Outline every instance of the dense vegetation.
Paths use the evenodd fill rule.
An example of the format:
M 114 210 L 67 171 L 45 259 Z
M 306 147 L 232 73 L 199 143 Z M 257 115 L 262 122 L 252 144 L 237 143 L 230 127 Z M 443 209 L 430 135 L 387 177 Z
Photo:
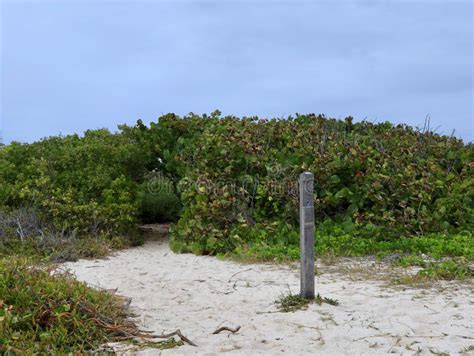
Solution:
M 104 235 L 131 234 L 139 221 L 178 220 L 172 230 L 173 248 L 208 254 L 233 252 L 248 245 L 297 247 L 298 205 L 297 178 L 302 171 L 312 171 L 315 176 L 315 202 L 316 221 L 324 231 L 342 230 L 353 238 L 384 242 L 421 236 L 467 236 L 470 244 L 474 221 L 474 146 L 455 138 L 417 130 L 405 125 L 354 123 L 350 116 L 344 120 L 336 120 L 314 115 L 298 115 L 282 120 L 262 120 L 255 118 L 221 117 L 219 111 L 209 115 L 179 117 L 173 114 L 164 115 L 148 127 L 139 121 L 135 127 L 120 126 L 120 133 L 112 134 L 105 130 L 87 131 L 84 136 L 52 137 L 30 145 L 14 143 L 0 150 L 0 205 L 10 210 L 26 206 L 36 210 L 42 220 L 52 223 L 55 229 L 81 235 Z
M 76 281 L 66 275 L 52 276 L 48 272 L 39 268 L 32 269 L 28 260 L 11 258 L 0 260 L 0 352 L 11 351 L 18 353 L 25 353 L 31 351 L 48 353 L 53 352 L 64 352 L 89 350 L 97 348 L 100 344 L 108 340 L 106 328 L 101 327 L 99 319 L 120 321 L 124 321 L 123 309 L 119 306 L 120 300 L 111 294 L 90 289 L 84 284 Z
M 473 173 L 474 147 L 455 138 L 437 135 L 429 131 L 420 132 L 404 125 L 356 123 L 349 117 L 341 121 L 313 115 L 299 115 L 283 120 L 261 120 L 253 118 L 220 117 L 218 111 L 210 116 L 191 115 L 181 118 L 171 114 L 162 117 L 148 128 L 141 124 L 127 131 L 144 147 L 150 147 L 153 155 L 161 159 L 160 169 L 177 180 L 183 206 L 180 219 L 172 230 L 174 246 L 180 249 L 203 253 L 223 253 L 251 244 L 297 246 L 298 198 L 296 183 L 299 173 L 310 170 L 315 176 L 315 208 L 317 221 L 325 226 L 336 225 L 355 237 L 387 241 L 434 233 L 444 235 L 461 233 L 470 235 L 474 222 L 474 177 Z
M 474 243 L 474 146 L 452 137 L 438 135 L 428 130 L 416 130 L 405 125 L 354 123 L 351 117 L 336 120 L 314 115 L 297 115 L 284 120 L 261 120 L 257 118 L 222 117 L 216 112 L 209 115 L 180 117 L 168 113 L 146 127 L 140 120 L 135 127 L 121 126 L 118 134 L 103 130 L 89 130 L 82 136 L 51 137 L 32 144 L 13 143 L 0 149 L 0 351 L 59 352 L 91 350 L 111 337 L 110 329 L 96 322 L 97 316 L 114 323 L 127 323 L 116 298 L 104 292 L 95 291 L 65 276 L 51 276 L 45 269 L 31 267 L 32 263 L 70 260 L 107 254 L 110 249 L 138 242 L 137 226 L 141 223 L 172 221 L 171 246 L 176 251 L 272 260 L 297 259 L 299 252 L 297 179 L 300 173 L 311 170 L 315 176 L 316 252 L 320 255 L 354 255 L 403 253 L 396 263 L 423 267 L 416 279 L 473 277 Z
M 93 289 L 63 273 L 50 274 L 52 262 L 61 262 L 81 258 L 106 256 L 113 249 L 139 242 L 135 229 L 140 218 L 139 209 L 144 206 L 143 211 L 149 215 L 167 211 L 166 202 L 157 210 L 147 211 L 149 197 L 143 180 L 146 172 L 143 151 L 124 135 L 110 133 L 106 130 L 86 131 L 84 136 L 53 137 L 31 144 L 13 143 L 0 149 L 0 353 L 41 353 L 48 354 L 79 353 L 100 349 L 101 344 L 110 341 L 123 340 L 134 341 L 134 336 L 145 336 L 127 317 L 127 312 L 122 299 L 109 292 Z M 161 348 L 177 346 L 173 339 L 158 343 L 149 341 L 147 345 Z
M 29 258 L 9 257 L 0 260 L 0 354 L 57 354 L 84 353 L 88 351 L 108 351 L 102 345 L 107 342 L 117 341 L 138 343 L 136 339 L 146 340 L 146 346 L 158 348 L 170 348 L 182 344 L 172 339 L 161 341 L 152 341 L 153 337 L 147 332 L 141 331 L 129 318 L 129 313 L 124 299 L 110 292 L 92 288 L 61 271 L 48 269 L 43 266 L 32 266 Z
M 121 135 L 114 135 L 105 130 L 86 131 L 82 138 L 76 135 L 50 138 L 29 145 L 14 143 L 0 151 L 0 166 L 2 191 L 0 193 L 0 205 L 11 207 L 31 207 L 37 210 L 43 220 L 51 222 L 57 230 L 72 230 L 84 234 L 108 233 L 128 230 L 136 224 L 136 209 L 133 202 L 136 194 L 136 180 L 144 174 L 144 166 L 140 148 Z

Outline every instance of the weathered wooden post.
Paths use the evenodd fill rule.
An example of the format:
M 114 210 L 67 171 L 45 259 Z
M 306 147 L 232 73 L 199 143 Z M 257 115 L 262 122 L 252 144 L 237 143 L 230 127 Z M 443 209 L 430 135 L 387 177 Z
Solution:
M 315 295 L 314 261 L 315 257 L 314 246 L 314 235 L 315 231 L 314 222 L 314 210 L 313 197 L 314 177 L 312 173 L 308 172 L 300 173 L 299 182 L 300 214 L 300 256 L 301 260 L 300 269 L 300 289 L 301 287 L 300 295 L 305 298 L 314 299 Z

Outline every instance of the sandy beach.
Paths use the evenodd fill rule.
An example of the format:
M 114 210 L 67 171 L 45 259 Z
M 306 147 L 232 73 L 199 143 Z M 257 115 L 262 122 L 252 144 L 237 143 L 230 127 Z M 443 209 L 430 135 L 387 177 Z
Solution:
M 159 334 L 178 330 L 199 346 L 186 345 L 170 350 L 147 349 L 138 351 L 128 347 L 117 348 L 120 352 L 154 355 L 188 354 L 215 355 L 225 352 L 236 354 L 296 354 L 346 355 L 417 354 L 474 354 L 474 298 L 472 285 L 455 283 L 439 283 L 429 288 L 391 286 L 379 278 L 370 278 L 370 273 L 364 278 L 349 278 L 342 268 L 330 268 L 316 277 L 316 290 L 323 296 L 338 299 L 339 306 L 311 304 L 308 309 L 289 313 L 278 312 L 274 301 L 282 295 L 299 292 L 299 277 L 297 265 L 255 264 L 242 264 L 213 257 L 173 253 L 169 248 L 166 240 L 148 241 L 144 246 L 121 251 L 106 259 L 96 260 L 82 260 L 64 265 L 79 279 L 99 288 L 116 289 L 118 294 L 131 298 L 131 306 L 141 327 Z M 225 331 L 215 335 L 211 334 L 220 326 L 241 327 L 237 334 Z

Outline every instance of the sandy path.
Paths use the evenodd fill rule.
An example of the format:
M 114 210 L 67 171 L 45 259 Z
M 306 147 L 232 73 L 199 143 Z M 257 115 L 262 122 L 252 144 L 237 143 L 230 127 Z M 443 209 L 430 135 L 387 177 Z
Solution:
M 163 354 L 216 354 L 227 351 L 239 354 L 319 354 L 330 355 L 353 354 L 415 354 L 420 350 L 422 355 L 443 352 L 455 354 L 474 347 L 474 300 L 472 287 L 452 285 L 442 292 L 434 289 L 393 289 L 384 287 L 378 281 L 351 281 L 331 272 L 317 277 L 317 289 L 322 295 L 338 299 L 341 305 L 311 305 L 308 310 L 291 313 L 276 313 L 274 302 L 280 295 L 288 293 L 288 286 L 294 294 L 299 290 L 298 270 L 291 266 L 261 265 L 246 265 L 204 256 L 173 254 L 165 241 L 152 241 L 140 247 L 123 251 L 105 260 L 83 260 L 66 265 L 79 279 L 103 288 L 118 288 L 118 293 L 132 298 L 132 306 L 144 328 L 159 333 L 173 331 L 178 328 L 190 339 L 197 344 L 197 348 L 187 345 L 163 352 Z M 240 325 L 242 329 L 236 334 L 225 333 L 210 335 L 218 327 L 223 325 L 232 327 Z M 143 353 L 158 354 L 155 349 Z

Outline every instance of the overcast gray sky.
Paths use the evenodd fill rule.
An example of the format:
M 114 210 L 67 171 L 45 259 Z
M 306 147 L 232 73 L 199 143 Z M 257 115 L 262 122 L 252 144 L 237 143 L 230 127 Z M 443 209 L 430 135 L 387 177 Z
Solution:
M 360 120 L 385 121 L 421 126 L 428 114 L 431 118 L 431 126 L 448 135 L 453 130 L 466 141 L 474 141 L 473 94 L 473 1 L 465 1 L 145 1 L 25 1 L 1 0 L 1 108 L 0 113 L 3 141 L 33 141 L 45 136 L 81 132 L 89 128 L 107 127 L 113 130 L 120 123 L 133 124 L 139 117 L 147 122 L 169 111 L 181 114 L 210 112 L 218 108 L 225 114 L 277 117 L 312 112 L 340 118 L 351 115 Z

